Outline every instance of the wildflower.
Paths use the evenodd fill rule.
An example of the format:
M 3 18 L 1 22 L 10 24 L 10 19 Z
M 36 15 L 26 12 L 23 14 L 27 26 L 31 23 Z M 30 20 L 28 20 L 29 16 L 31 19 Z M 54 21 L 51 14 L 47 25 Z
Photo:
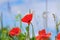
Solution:
M 38 32 L 39 34 L 36 38 L 36 40 L 49 40 L 49 39 L 51 35 L 51 33 L 46 33 L 45 29 L 42 30 Z
M 34 14 L 30 13 L 26 15 L 21 19 L 23 23 L 24 22 L 30 24 L 32 19 L 33 15 Z
M 60 33 L 58 33 L 56 37 L 56 40 L 60 40 Z
M 9 31 L 9 35 L 12 36 L 18 36 L 21 32 L 20 28 L 16 27 L 14 28 Z
M 38 32 L 40 36 L 42 34 L 46 34 L 46 33 L 45 29 L 42 30 Z

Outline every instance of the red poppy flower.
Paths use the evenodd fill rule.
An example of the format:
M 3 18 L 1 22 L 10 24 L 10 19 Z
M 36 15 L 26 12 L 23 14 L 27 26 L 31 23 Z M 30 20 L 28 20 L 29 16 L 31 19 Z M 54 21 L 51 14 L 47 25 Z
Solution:
M 41 35 L 40 37 L 40 35 L 36 37 L 36 40 L 49 40 L 49 37 L 46 35 Z
M 60 33 L 58 33 L 56 37 L 56 40 L 60 40 Z
M 33 15 L 34 14 L 30 13 L 26 15 L 21 19 L 23 23 L 24 22 L 30 24 L 30 23 L 32 19 Z
M 38 32 L 40 36 L 42 34 L 46 34 L 46 33 L 45 29 L 42 30 Z
M 51 35 L 51 33 L 46 33 L 48 34 L 42 34 L 41 37 L 44 38 L 49 38 Z
M 52 33 L 46 33 L 45 29 L 42 30 L 38 32 L 39 34 L 36 38 L 36 40 L 46 40 L 44 39 L 48 40 L 50 38 L 51 34 Z
M 41 36 L 39 34 L 36 38 L 36 40 L 42 40 Z
M 20 28 L 16 27 L 12 29 L 11 29 L 9 33 L 10 36 L 18 36 L 21 32 Z

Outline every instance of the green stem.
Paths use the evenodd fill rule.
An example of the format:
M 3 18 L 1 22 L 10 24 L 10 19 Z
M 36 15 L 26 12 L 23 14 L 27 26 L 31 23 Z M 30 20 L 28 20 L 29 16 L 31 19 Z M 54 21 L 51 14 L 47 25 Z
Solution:
M 57 34 L 59 32 L 58 25 L 57 23 L 56 26 Z
M 30 40 L 29 29 L 30 24 L 29 26 L 28 24 L 27 31 L 27 35 L 26 40 Z
M 31 22 L 32 30 L 32 34 L 33 40 L 35 40 L 35 36 L 33 24 Z
M 13 40 L 17 40 L 19 39 L 15 36 L 14 35 Z
M 3 14 L 1 12 L 1 29 L 3 29 Z
M 22 24 L 21 17 L 21 16 L 20 14 L 20 27 L 23 32 Z
M 22 29 L 22 23 L 20 19 L 20 28 Z M 21 18 L 20 18 L 21 19 Z

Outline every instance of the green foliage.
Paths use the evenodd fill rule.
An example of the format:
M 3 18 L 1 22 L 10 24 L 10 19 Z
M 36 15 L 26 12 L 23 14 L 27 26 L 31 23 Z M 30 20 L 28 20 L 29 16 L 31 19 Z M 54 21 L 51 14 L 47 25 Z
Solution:
M 0 30 L 0 40 L 14 40 L 14 37 L 10 37 L 8 33 L 9 32 L 7 28 L 2 28 L 4 29 Z M 24 33 L 20 33 L 20 35 L 15 37 L 15 39 L 22 40 L 26 40 L 26 33 L 22 34 Z
M 35 37 L 33 37 L 29 40 L 36 40 Z
M 21 14 L 19 14 L 15 17 L 17 22 L 18 20 L 19 22 L 21 15 Z
M 26 35 L 25 35 L 21 33 L 19 36 L 16 37 L 20 40 L 25 40 Z
M 35 37 L 30 38 L 29 31 L 29 26 L 30 26 L 29 24 L 26 28 L 27 33 L 22 33 L 21 31 L 20 35 L 11 37 L 10 35 L 9 37 L 9 34 L 8 25 L 5 29 L 4 26 L 1 30 L 0 28 L 0 40 L 26 40 L 26 38 L 29 38 L 29 40 L 35 40 Z M 18 21 L 20 20 L 20 26 L 21 30 L 23 30 L 22 25 L 21 18 L 21 14 L 19 14 L 15 17 L 17 22 Z M 1 25 L 1 27 L 2 27 L 2 26 Z
M 11 39 L 8 35 L 8 29 L 6 28 L 2 28 L 4 29 L 0 30 L 0 40 L 10 40 Z

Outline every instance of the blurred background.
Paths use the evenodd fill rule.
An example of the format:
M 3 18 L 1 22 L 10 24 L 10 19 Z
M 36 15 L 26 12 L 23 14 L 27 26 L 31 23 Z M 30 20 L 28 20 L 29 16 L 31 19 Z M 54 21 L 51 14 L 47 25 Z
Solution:
M 52 36 L 51 39 L 53 40 L 53 39 L 56 39 L 54 38 L 56 36 L 56 27 L 55 26 L 56 26 L 56 22 L 59 22 L 60 21 L 60 0 L 0 0 L 0 28 L 1 28 L 1 18 L 2 18 L 3 27 L 8 27 L 9 29 L 13 27 L 19 27 L 20 26 L 20 20 L 18 19 L 18 21 L 17 22 L 15 17 L 16 17 L 16 15 L 21 14 L 22 15 L 22 18 L 25 14 L 29 13 L 29 9 L 31 9 L 33 11 L 34 17 L 33 17 L 32 23 L 33 23 L 33 26 L 34 26 L 34 31 L 36 36 L 37 35 L 39 30 L 41 30 L 45 28 L 45 26 L 47 26 L 46 30 L 47 32 L 51 32 L 52 33 Z M 24 31 L 23 32 L 25 32 L 25 29 L 27 24 L 23 23 L 23 29 L 24 29 Z M 44 18 L 46 15 L 44 14 L 45 12 L 49 12 L 47 13 L 47 17 L 46 18 Z M 31 33 L 31 30 L 30 30 L 30 33 Z M 3 16 L 1 17 L 1 15 Z M 54 18 L 56 16 L 56 18 Z M 46 20 L 46 19 L 48 19 Z M 60 28 L 60 26 L 59 27 Z M 30 28 L 31 29 L 31 27 Z M 46 25 L 47 24 L 47 25 Z M 9 27 L 8 26 L 9 26 Z M 31 35 L 31 34 L 30 35 Z

